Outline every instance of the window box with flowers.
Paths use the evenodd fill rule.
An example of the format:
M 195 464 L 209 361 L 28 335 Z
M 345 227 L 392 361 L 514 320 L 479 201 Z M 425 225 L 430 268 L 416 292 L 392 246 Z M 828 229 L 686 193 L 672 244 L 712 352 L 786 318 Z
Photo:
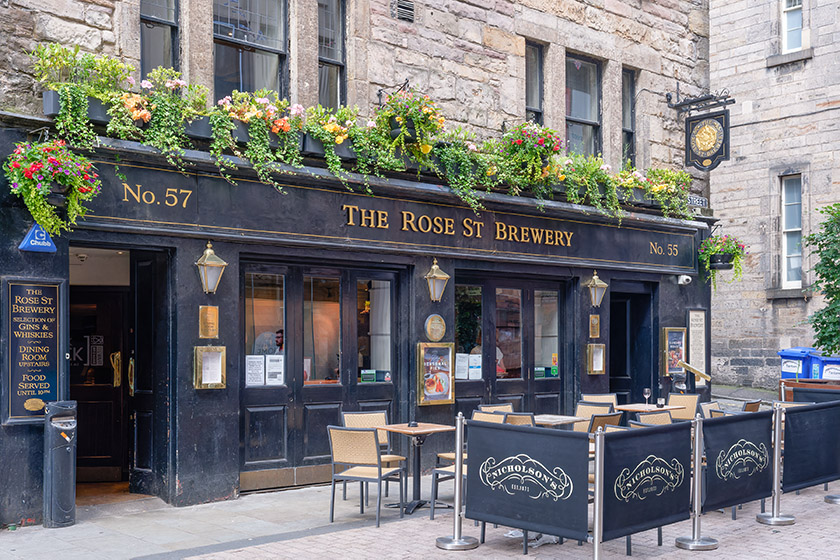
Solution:
M 523 192 L 529 192 L 541 201 L 551 196 L 552 186 L 558 180 L 559 160 L 563 144 L 556 131 L 532 122 L 526 122 L 506 130 L 498 144 L 498 151 L 501 157 L 498 178 L 502 183 L 508 185 L 509 194 L 518 195 Z
M 347 160 L 355 159 L 355 153 L 350 145 L 350 139 L 351 129 L 356 127 L 358 112 L 357 108 L 341 107 L 336 111 L 318 105 L 307 110 L 303 129 L 305 133 L 304 144 L 304 153 L 319 153 L 324 157 L 328 170 L 346 186 L 346 172 L 342 166 L 342 159 Z
M 437 138 L 443 131 L 445 120 L 436 104 L 426 95 L 422 95 L 410 89 L 404 89 L 389 95 L 383 105 L 377 109 L 375 119 L 376 125 L 384 131 L 388 131 L 391 141 L 389 148 L 391 153 L 400 152 L 416 162 L 420 166 L 432 168 L 430 154 Z
M 715 290 L 718 270 L 733 269 L 733 277 L 731 281 L 741 280 L 743 271 L 743 259 L 748 254 L 746 246 L 733 236 L 727 235 L 712 235 L 702 241 L 699 248 L 699 261 L 708 274 L 707 280 L 710 280 Z

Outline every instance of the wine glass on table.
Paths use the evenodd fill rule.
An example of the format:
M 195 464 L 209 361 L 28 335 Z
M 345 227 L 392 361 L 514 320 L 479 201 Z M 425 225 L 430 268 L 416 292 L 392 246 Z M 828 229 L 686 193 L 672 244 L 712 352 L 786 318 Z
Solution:
M 647 408 L 648 405 L 648 401 L 651 396 L 651 389 L 647 387 L 643 389 L 643 396 L 644 396 L 646 400 L 645 404 Z

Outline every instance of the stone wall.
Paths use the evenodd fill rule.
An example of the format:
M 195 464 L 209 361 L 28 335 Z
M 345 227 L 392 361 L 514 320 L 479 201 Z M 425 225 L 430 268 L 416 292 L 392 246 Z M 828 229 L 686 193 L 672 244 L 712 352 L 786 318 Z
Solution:
M 813 334 L 806 317 L 822 306 L 820 298 L 812 298 L 808 292 L 781 290 L 781 176 L 802 173 L 802 223 L 804 236 L 818 229 L 822 217 L 815 209 L 840 200 L 840 69 L 840 2 L 804 3 L 803 52 L 780 56 L 780 16 L 777 3 L 712 0 L 710 12 L 711 32 L 711 87 L 715 90 L 727 88 L 737 101 L 731 108 L 731 159 L 711 173 L 711 204 L 721 221 L 722 230 L 743 239 L 751 247 L 742 282 L 719 285 L 712 299 L 712 351 L 715 379 L 722 382 L 775 388 L 780 372 L 779 349 L 795 346 L 812 346 Z M 817 261 L 805 250 L 803 264 L 803 288 L 815 280 L 811 270 Z

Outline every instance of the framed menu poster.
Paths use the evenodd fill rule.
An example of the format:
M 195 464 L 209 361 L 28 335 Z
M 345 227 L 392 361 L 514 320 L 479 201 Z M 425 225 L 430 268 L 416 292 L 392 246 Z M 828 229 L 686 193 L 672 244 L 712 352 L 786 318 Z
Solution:
M 417 400 L 419 405 L 427 405 L 450 404 L 454 403 L 454 386 L 453 382 L 454 372 L 454 343 L 418 343 L 418 349 Z
M 663 352 L 663 376 L 668 377 L 679 374 L 684 374 L 685 370 L 677 364 L 681 361 L 685 361 L 686 357 L 686 328 L 666 327 L 662 329 L 661 344 L 661 348 Z

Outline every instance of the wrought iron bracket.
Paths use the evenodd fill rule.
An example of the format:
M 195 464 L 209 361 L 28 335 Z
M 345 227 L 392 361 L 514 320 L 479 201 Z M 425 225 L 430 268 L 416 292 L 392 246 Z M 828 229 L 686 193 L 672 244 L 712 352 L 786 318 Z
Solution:
M 675 109 L 680 113 L 685 112 L 689 114 L 694 111 L 704 111 L 726 106 L 735 103 L 735 99 L 730 97 L 728 89 L 724 89 L 719 92 L 713 92 L 695 97 L 688 97 L 680 99 L 679 83 L 677 83 L 676 94 L 666 93 L 665 97 L 669 108 Z
M 387 92 L 392 88 L 396 88 L 393 93 L 396 93 L 400 91 L 407 91 L 410 86 L 408 77 L 402 84 L 398 86 L 392 86 L 388 88 L 379 88 L 377 91 L 378 106 L 381 108 L 383 105 L 383 94 Z

